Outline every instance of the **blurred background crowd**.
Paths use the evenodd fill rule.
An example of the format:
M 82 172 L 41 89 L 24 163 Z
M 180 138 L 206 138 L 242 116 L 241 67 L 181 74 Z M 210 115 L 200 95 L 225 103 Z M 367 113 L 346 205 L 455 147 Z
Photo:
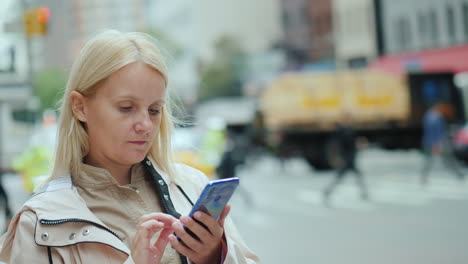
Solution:
M 467 263 L 468 255 L 462 248 L 468 241 L 462 224 L 468 220 L 468 186 L 464 182 L 468 157 L 468 128 L 465 124 L 468 106 L 468 0 L 193 0 L 0 0 L 0 169 L 3 185 L 9 198 L 4 202 L 15 210 L 49 171 L 54 144 L 58 100 L 66 83 L 68 71 L 84 42 L 100 30 L 109 28 L 125 31 L 141 31 L 155 37 L 169 63 L 169 85 L 179 105 L 174 114 L 187 125 L 176 128 L 174 142 L 178 161 L 194 166 L 213 178 L 234 175 L 241 177 L 241 188 L 233 202 L 233 213 L 247 241 L 266 263 Z M 336 128 L 344 123 L 352 127 L 353 154 L 341 155 L 348 150 Z M 436 110 L 442 128 L 440 146 L 428 147 L 427 140 L 436 142 L 429 115 Z M 366 189 L 366 199 L 360 200 L 354 183 L 343 179 L 343 167 L 357 171 L 359 187 Z M 335 175 L 334 195 L 330 197 L 330 183 Z

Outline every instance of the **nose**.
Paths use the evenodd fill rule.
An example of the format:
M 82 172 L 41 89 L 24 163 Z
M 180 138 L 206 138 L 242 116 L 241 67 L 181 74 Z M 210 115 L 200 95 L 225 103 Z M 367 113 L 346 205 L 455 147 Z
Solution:
M 140 133 L 144 133 L 149 132 L 152 128 L 153 124 L 149 114 L 147 111 L 145 111 L 139 115 L 138 119 L 135 125 L 135 130 Z

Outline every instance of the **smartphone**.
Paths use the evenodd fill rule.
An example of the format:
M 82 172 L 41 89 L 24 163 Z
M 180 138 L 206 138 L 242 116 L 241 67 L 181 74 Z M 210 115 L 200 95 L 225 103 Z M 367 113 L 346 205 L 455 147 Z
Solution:
M 189 215 L 191 217 L 204 228 L 207 229 L 205 225 L 199 221 L 193 218 L 194 212 L 201 211 L 208 214 L 213 217 L 217 222 L 223 210 L 232 196 L 235 190 L 239 184 L 239 180 L 237 177 L 233 177 L 209 182 L 205 187 L 197 201 L 194 205 Z M 199 240 L 199 239 L 191 230 L 186 227 L 184 227 L 187 233 L 196 239 Z M 181 241 L 179 237 L 179 241 Z
M 197 211 L 201 211 L 210 215 L 217 221 L 219 218 L 223 210 L 232 196 L 235 190 L 239 184 L 239 178 L 233 177 L 209 182 L 205 187 L 196 203 L 194 205 L 188 216 L 193 217 L 193 214 Z

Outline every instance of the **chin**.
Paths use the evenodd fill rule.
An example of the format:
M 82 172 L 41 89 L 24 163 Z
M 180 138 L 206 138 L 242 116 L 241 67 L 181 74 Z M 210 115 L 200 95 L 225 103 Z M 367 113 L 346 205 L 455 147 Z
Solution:
M 137 152 L 132 155 L 132 157 L 128 157 L 131 159 L 136 163 L 142 162 L 148 154 L 148 152 Z
M 146 155 L 127 155 L 120 158 L 122 164 L 131 165 L 129 166 L 139 163 L 144 160 L 145 156 Z

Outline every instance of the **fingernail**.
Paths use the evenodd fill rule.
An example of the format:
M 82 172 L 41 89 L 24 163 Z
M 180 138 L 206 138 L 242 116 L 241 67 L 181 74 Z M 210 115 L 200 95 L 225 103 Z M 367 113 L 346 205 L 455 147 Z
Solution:
M 200 218 L 201 217 L 201 213 L 200 212 L 196 212 L 194 215 L 195 218 Z
M 178 221 L 176 222 L 174 222 L 172 226 L 174 229 L 179 229 L 183 227 L 183 225 Z
M 182 216 L 181 218 L 180 216 L 180 221 L 185 224 L 187 224 L 189 220 L 187 216 Z

